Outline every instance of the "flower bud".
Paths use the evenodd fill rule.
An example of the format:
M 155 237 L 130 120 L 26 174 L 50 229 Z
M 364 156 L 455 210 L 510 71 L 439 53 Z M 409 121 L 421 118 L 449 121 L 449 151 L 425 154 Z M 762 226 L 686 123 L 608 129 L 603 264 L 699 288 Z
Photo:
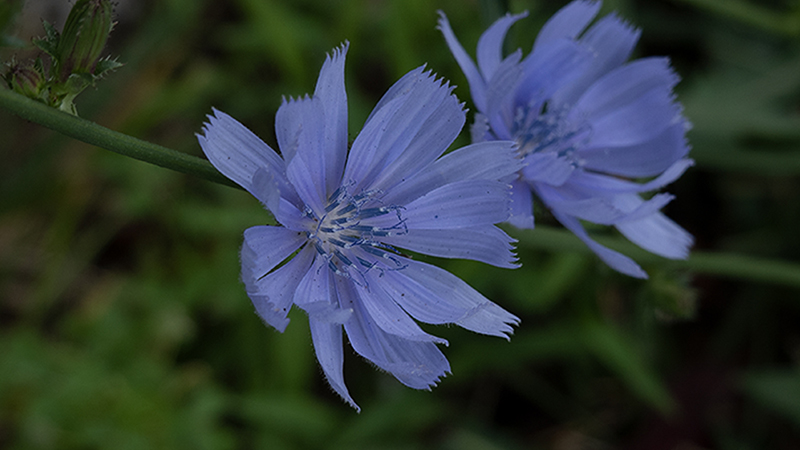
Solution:
M 92 74 L 113 26 L 112 17 L 112 6 L 108 0 L 76 0 L 69 14 L 57 45 L 55 54 L 58 66 L 57 78 L 63 83 L 72 73 L 85 73 Z
M 40 70 L 34 65 L 29 63 L 25 64 L 21 63 L 17 63 L 11 65 L 5 76 L 10 88 L 14 91 L 30 98 L 39 98 L 45 84 L 45 79 Z

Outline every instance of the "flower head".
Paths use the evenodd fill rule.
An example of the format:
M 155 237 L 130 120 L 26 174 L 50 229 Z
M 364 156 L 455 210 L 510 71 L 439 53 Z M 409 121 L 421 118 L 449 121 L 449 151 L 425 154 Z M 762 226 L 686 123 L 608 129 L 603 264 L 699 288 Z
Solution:
M 411 388 L 428 389 L 449 371 L 449 363 L 436 345 L 447 342 L 424 332 L 414 320 L 433 324 L 454 323 L 478 333 L 507 337 L 519 319 L 493 303 L 449 272 L 406 256 L 399 249 L 450 258 L 469 258 L 502 267 L 516 267 L 511 238 L 494 225 L 507 219 L 510 200 L 508 185 L 521 165 L 512 141 L 478 143 L 441 156 L 464 126 L 465 113 L 449 87 L 421 68 L 411 71 L 391 87 L 376 106 L 348 152 L 346 96 L 344 82 L 345 44 L 325 60 L 313 96 L 285 100 L 276 114 L 276 134 L 280 155 L 233 118 L 215 109 L 198 140 L 213 166 L 257 197 L 273 214 L 281 226 L 255 226 L 245 231 L 241 256 L 243 281 L 261 319 L 282 332 L 288 325 L 287 311 L 295 304 L 307 313 L 317 358 L 334 390 L 357 409 L 343 381 L 343 329 L 355 351 Z
M 458 42 L 445 16 L 441 15 L 439 26 L 450 49 L 467 78 L 478 113 L 472 128 L 473 142 L 515 139 L 526 164 L 512 184 L 512 214 L 509 222 L 520 228 L 533 228 L 532 194 L 536 195 L 551 211 L 555 218 L 587 244 L 599 257 L 614 269 L 634 277 L 647 278 L 646 273 L 630 258 L 599 244 L 589 237 L 580 220 L 614 226 L 629 239 L 644 249 L 668 258 L 687 258 L 693 237 L 659 211 L 674 197 L 661 192 L 644 201 L 640 193 L 660 188 L 678 178 L 694 162 L 686 157 L 690 149 L 684 137 L 689 125 L 671 91 L 680 79 L 673 71 L 667 58 L 644 58 L 626 63 L 641 33 L 613 15 L 606 16 L 587 28 L 600 9 L 600 2 L 579 0 L 566 5 L 543 26 L 530 53 L 523 58 L 520 49 L 504 58 L 501 50 L 508 28 L 527 14 L 507 15 L 496 21 L 480 38 L 477 49 L 477 66 Z

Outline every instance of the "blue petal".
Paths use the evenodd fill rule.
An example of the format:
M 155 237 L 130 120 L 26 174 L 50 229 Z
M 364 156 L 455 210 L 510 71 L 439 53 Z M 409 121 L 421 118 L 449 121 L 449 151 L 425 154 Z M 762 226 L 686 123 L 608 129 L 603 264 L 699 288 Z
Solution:
M 457 258 L 470 259 L 506 268 L 518 268 L 517 259 L 512 251 L 515 240 L 498 228 L 492 225 L 472 228 L 461 228 L 456 230 L 446 229 L 409 229 L 406 233 L 384 237 L 382 241 L 388 244 L 416 252 L 444 258 Z
M 391 115 L 384 128 L 380 130 L 380 141 L 375 151 L 371 167 L 363 179 L 355 179 L 362 182 L 362 186 L 390 186 L 405 175 L 413 172 L 433 162 L 441 155 L 457 136 L 463 127 L 465 120 L 465 113 L 455 97 L 451 93 L 452 87 L 433 77 L 430 72 L 423 72 L 395 99 L 401 102 L 398 109 Z M 354 145 L 350 158 L 362 157 Z M 437 127 L 441 135 L 437 136 Z
M 596 80 L 623 64 L 629 57 L 640 36 L 640 30 L 630 26 L 613 15 L 609 15 L 600 20 L 586 32 L 579 42 L 583 46 L 595 54 L 595 58 L 590 65 L 579 78 L 566 85 L 554 95 L 552 102 L 557 107 L 574 104 L 587 88 L 593 84 Z
M 371 186 L 373 190 L 389 191 L 397 184 L 404 181 L 408 177 L 419 172 L 432 163 L 450 146 L 463 128 L 465 121 L 465 113 L 462 106 L 453 95 L 447 95 L 438 106 L 431 105 L 430 111 L 420 110 L 420 116 L 426 116 L 421 120 L 424 124 L 400 155 L 379 174 Z M 443 86 L 439 89 L 449 91 L 449 87 Z
M 470 128 L 471 139 L 473 144 L 494 140 L 498 137 L 492 133 L 492 131 L 489 126 L 487 117 L 479 112 L 474 113 L 474 121 Z M 513 136 L 503 136 L 503 140 L 512 140 Z
M 519 63 L 522 52 L 518 50 L 500 63 L 497 71 L 488 83 L 487 94 L 487 103 L 485 113 L 488 118 L 493 131 L 496 136 L 511 137 L 510 125 L 514 122 L 513 111 L 514 93 L 523 75 L 523 70 Z
M 264 204 L 273 214 L 276 220 L 286 228 L 296 231 L 304 231 L 309 229 L 311 219 L 303 214 L 299 208 L 306 209 L 293 187 L 285 180 L 285 185 L 281 186 L 272 176 L 268 171 L 261 170 L 256 172 L 253 182 L 254 187 L 261 192 L 270 193 L 267 197 L 261 200 Z
M 479 111 L 485 110 L 486 104 L 486 82 L 478 70 L 470 56 L 466 52 L 457 39 L 444 13 L 439 11 L 440 17 L 438 23 L 438 27 L 442 32 L 447 44 L 466 77 L 469 84 L 472 100 Z
M 537 52 L 529 54 L 522 62 L 524 75 L 516 92 L 515 99 L 517 105 L 526 106 L 532 106 L 548 99 L 557 91 L 564 86 L 574 81 L 586 68 L 592 61 L 594 56 L 585 48 L 570 40 L 557 40 L 542 46 Z
M 321 99 L 324 115 L 324 168 L 326 184 L 326 194 L 329 195 L 337 189 L 339 185 L 347 154 L 348 135 L 347 100 L 344 81 L 344 75 L 345 57 L 350 43 L 345 42 L 342 46 L 334 50 L 333 55 L 327 57 L 320 72 L 315 91 L 313 96 Z
M 669 91 L 678 83 L 679 78 L 671 69 L 669 59 L 653 57 L 637 60 L 618 68 L 599 79 L 581 96 L 575 107 L 591 120 L 637 101 L 644 95 L 655 89 Z
M 246 287 L 248 295 L 251 299 L 259 316 L 268 324 L 280 331 L 284 331 L 289 322 L 287 316 L 292 305 L 297 287 L 310 268 L 315 253 L 312 248 L 306 247 L 284 265 L 264 277 L 260 278 L 254 273 L 249 273 L 243 270 L 242 277 Z
M 594 192 L 600 192 L 608 194 L 617 193 L 640 193 L 658 189 L 674 181 L 678 178 L 690 167 L 694 165 L 694 161 L 690 159 L 686 158 L 678 161 L 668 168 L 662 174 L 650 181 L 645 183 L 638 183 L 606 175 L 577 170 L 570 180 L 570 186 L 576 189 L 580 189 L 587 193 Z
M 272 269 L 302 246 L 307 240 L 304 234 L 281 227 L 271 226 L 254 226 L 244 231 L 244 242 L 241 253 L 243 272 L 252 273 L 256 279 L 268 274 Z
M 503 17 L 495 21 L 482 35 L 479 40 L 477 48 L 477 61 L 484 80 L 491 80 L 498 69 L 503 58 L 502 54 L 503 44 L 509 28 L 517 21 L 522 18 L 527 17 L 528 13 L 526 11 L 516 15 L 507 14 Z
M 427 193 L 446 184 L 458 181 L 483 179 L 509 182 L 516 177 L 516 173 L 522 166 L 522 161 L 518 158 L 516 145 L 510 141 L 491 141 L 466 146 L 445 155 L 419 173 L 409 178 L 386 193 L 383 198 L 386 203 L 391 204 L 405 205 Z
M 646 142 L 659 136 L 669 127 L 682 122 L 680 105 L 674 102 L 673 94 L 667 88 L 655 88 L 647 92 L 631 103 L 613 110 L 603 110 L 587 111 L 592 129 L 592 134 L 586 147 L 604 147 L 633 145 Z
M 630 258 L 606 247 L 601 245 L 589 237 L 587 232 L 576 218 L 561 214 L 554 210 L 552 212 L 555 218 L 579 238 L 602 260 L 612 268 L 624 274 L 637 278 L 645 279 L 648 278 L 647 273 L 643 271 L 639 265 Z
M 352 399 L 346 387 L 343 376 L 343 361 L 342 326 L 309 318 L 309 322 L 312 340 L 317 358 L 329 384 L 334 390 L 339 395 L 349 404 L 359 412 L 360 408 Z
M 686 259 L 689 255 L 689 250 L 695 241 L 691 235 L 659 211 L 649 215 L 640 215 L 636 218 L 617 223 L 616 228 L 630 240 L 639 246 L 651 252 L 667 258 L 676 259 Z M 636 194 L 626 196 L 619 196 L 618 202 L 623 201 L 627 203 L 625 207 L 639 209 L 642 201 Z
M 531 189 L 527 182 L 520 180 L 515 180 L 512 184 L 511 191 L 510 216 L 507 222 L 516 228 L 525 229 L 530 229 L 534 228 L 533 202 Z
M 552 210 L 584 220 L 599 224 L 610 225 L 615 224 L 622 220 L 631 220 L 637 217 L 649 215 L 659 210 L 673 199 L 673 195 L 665 194 L 657 194 L 647 201 L 641 203 L 634 208 L 616 199 L 622 195 L 607 196 L 593 195 L 589 193 L 584 196 L 573 196 L 569 190 L 552 188 L 548 186 L 537 186 L 537 191 L 542 199 Z
M 376 324 L 383 331 L 401 338 L 421 342 L 430 342 L 447 345 L 447 341 L 429 334 L 422 330 L 419 326 L 392 298 L 382 287 L 382 277 L 374 272 L 369 272 L 366 278 L 366 284 L 361 286 L 351 285 L 358 298 L 357 303 L 363 306 L 368 322 Z
M 295 156 L 287 161 L 286 175 L 289 180 L 306 206 L 310 207 L 319 217 L 323 212 L 324 206 L 328 196 L 326 176 L 326 154 L 328 150 L 325 146 L 324 136 L 325 126 L 325 117 L 321 100 L 315 97 L 307 98 L 300 100 L 292 100 L 283 104 L 279 110 L 294 111 L 291 115 L 298 118 L 297 144 Z
M 576 168 L 571 159 L 565 156 L 560 156 L 555 152 L 543 152 L 541 153 L 531 153 L 525 157 L 526 166 L 522 170 L 522 175 L 524 179 L 530 182 L 545 183 L 552 186 L 560 186 L 570 179 Z
M 309 318 L 317 321 L 337 324 L 341 324 L 348 320 L 352 314 L 351 310 L 340 306 L 334 278 L 339 278 L 328 268 L 328 260 L 321 255 L 317 255 L 308 271 L 298 285 L 293 299 L 294 303 L 308 314 Z
M 562 8 L 545 23 L 538 35 L 532 50 L 535 52 L 542 46 L 555 40 L 562 39 L 575 39 L 586 27 L 597 14 L 601 6 L 601 2 L 593 1 L 574 1 Z
M 380 145 L 384 130 L 388 127 L 392 118 L 403 104 L 403 98 L 396 98 L 384 104 L 380 109 L 375 109 L 352 145 L 345 168 L 343 179 L 343 184 L 354 184 L 358 182 L 365 183 L 365 179 L 370 173 L 374 174 L 378 171 L 375 167 L 380 156 Z
M 435 324 L 454 323 L 466 329 L 484 334 L 507 338 L 513 331 L 511 325 L 519 324 L 519 318 L 509 313 L 487 299 L 451 273 L 432 265 L 404 258 L 405 266 L 400 270 L 384 272 L 382 286 L 394 299 L 402 307 L 414 318 L 423 322 Z
M 669 127 L 653 139 L 644 143 L 618 147 L 598 147 L 582 149 L 577 152 L 584 168 L 594 171 L 628 177 L 647 177 L 659 175 L 688 154 L 689 148 L 685 135 L 686 131 L 686 123 L 680 122 Z
M 389 372 L 405 385 L 417 389 L 429 389 L 451 370 L 445 357 L 434 343 L 430 342 L 411 340 L 387 333 L 373 323 L 372 318 L 365 309 L 365 303 L 371 300 L 358 298 L 357 294 L 346 287 L 350 283 L 342 282 L 339 290 L 342 295 L 342 303 L 354 311 L 353 318 L 344 324 L 349 340 L 355 351 L 384 370 Z
M 509 186 L 504 183 L 487 180 L 467 180 L 448 184 L 436 189 L 406 205 L 402 215 L 408 228 L 427 229 L 441 229 L 469 227 L 499 223 L 506 220 L 509 214 L 508 207 L 510 200 Z M 391 221 L 392 219 L 383 216 L 381 221 Z
M 270 147 L 244 126 L 230 116 L 218 110 L 214 109 L 203 129 L 204 135 L 197 135 L 198 140 L 209 161 L 224 175 L 244 188 L 264 203 L 270 192 L 263 192 L 253 187 L 253 178 L 256 172 L 260 170 L 268 171 L 277 179 L 282 180 L 285 184 L 284 162 Z

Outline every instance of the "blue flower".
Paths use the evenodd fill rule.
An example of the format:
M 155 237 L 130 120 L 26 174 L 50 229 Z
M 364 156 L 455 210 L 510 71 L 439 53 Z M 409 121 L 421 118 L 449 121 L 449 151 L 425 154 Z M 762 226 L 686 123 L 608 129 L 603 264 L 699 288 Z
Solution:
M 284 100 L 276 115 L 276 134 L 280 155 L 233 118 L 215 109 L 198 140 L 212 165 L 264 203 L 281 226 L 255 226 L 245 231 L 241 253 L 242 279 L 260 318 L 282 332 L 288 324 L 287 311 L 295 304 L 307 313 L 317 358 L 333 390 L 358 410 L 343 381 L 343 329 L 355 351 L 411 388 L 428 389 L 451 370 L 445 357 L 436 345 L 447 342 L 424 332 L 415 321 L 436 324 L 453 323 L 475 332 L 508 338 L 519 319 L 493 303 L 451 273 L 407 256 L 400 249 L 446 258 L 468 258 L 501 267 L 518 267 L 511 248 L 514 240 L 494 225 L 509 218 L 510 184 L 521 165 L 512 141 L 477 143 L 442 156 L 465 124 L 465 111 L 447 86 L 420 67 L 401 78 L 380 100 L 348 152 L 347 103 L 344 81 L 346 43 L 325 60 L 313 96 Z
M 531 53 L 523 58 L 520 49 L 503 59 L 501 48 L 509 27 L 528 14 L 507 15 L 496 21 L 481 37 L 477 45 L 477 67 L 457 40 L 445 16 L 441 14 L 439 26 L 451 51 L 467 78 L 477 112 L 472 129 L 473 142 L 515 139 L 526 164 L 512 184 L 512 214 L 509 222 L 519 228 L 533 228 L 532 198 L 534 194 L 549 208 L 555 218 L 575 234 L 612 268 L 634 277 L 646 278 L 647 274 L 630 258 L 599 244 L 589 237 L 580 220 L 614 226 L 627 238 L 646 250 L 668 258 L 687 258 L 693 237 L 659 211 L 674 197 L 660 192 L 645 200 L 639 194 L 660 188 L 678 178 L 694 162 L 686 157 L 689 149 L 685 136 L 689 126 L 672 91 L 680 78 L 672 71 L 668 58 L 643 58 L 626 63 L 641 33 L 612 14 L 604 17 L 586 29 L 598 12 L 601 2 L 573 1 L 548 20 L 538 35 Z

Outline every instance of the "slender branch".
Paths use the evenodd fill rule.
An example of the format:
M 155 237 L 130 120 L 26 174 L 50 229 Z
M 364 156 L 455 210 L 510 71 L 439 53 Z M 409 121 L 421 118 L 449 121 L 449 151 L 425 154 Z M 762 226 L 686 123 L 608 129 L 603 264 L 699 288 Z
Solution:
M 0 88 L 0 107 L 20 117 L 81 141 L 113 152 L 162 167 L 202 178 L 217 183 L 239 188 L 239 186 L 220 173 L 206 160 L 167 148 L 114 131 L 87 120 L 63 112 L 9 90 Z
M 725 252 L 692 251 L 689 260 L 671 260 L 650 253 L 625 240 L 619 238 L 595 237 L 598 242 L 623 253 L 642 263 L 690 270 L 694 272 L 751 281 L 784 285 L 800 289 L 800 263 L 796 263 Z M 531 231 L 510 230 L 511 234 L 520 239 L 520 246 L 526 248 L 553 251 L 570 251 L 584 253 L 591 253 L 590 249 L 571 233 L 566 230 L 539 225 Z

